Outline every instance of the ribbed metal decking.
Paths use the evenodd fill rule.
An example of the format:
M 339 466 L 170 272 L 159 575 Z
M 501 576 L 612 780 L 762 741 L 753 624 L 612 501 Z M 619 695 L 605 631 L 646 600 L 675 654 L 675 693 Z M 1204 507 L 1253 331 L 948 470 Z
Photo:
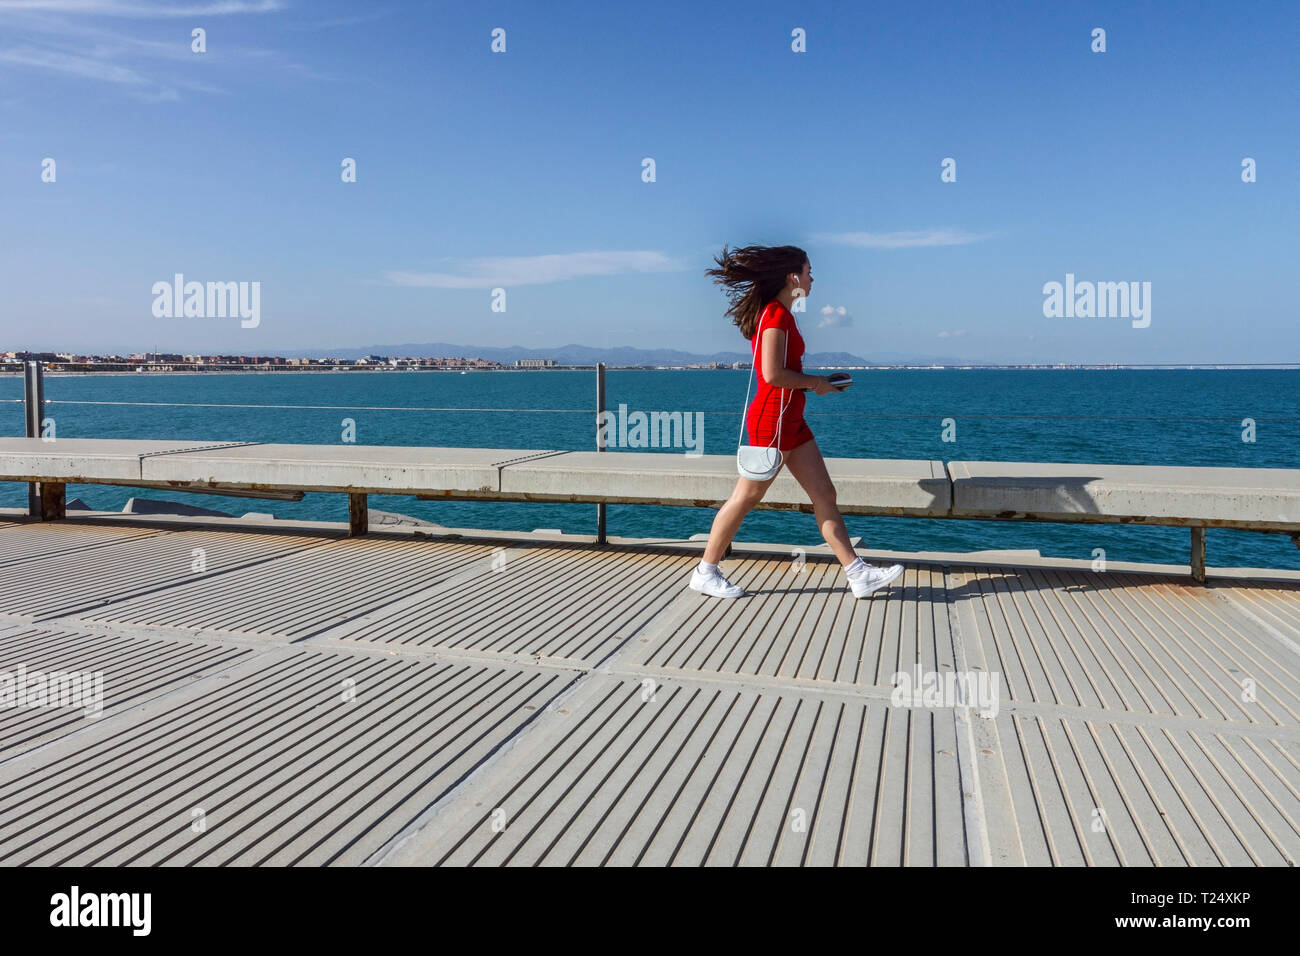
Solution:
M 681 549 L 467 536 L 343 538 L 322 528 L 280 531 L 75 521 L 38 525 L 0 521 L 0 673 L 94 670 L 104 674 L 104 714 L 93 718 L 71 708 L 0 707 L 0 864 L 262 864 L 1293 865 L 1300 857 L 1300 581 L 1213 577 L 1204 589 L 1183 575 L 960 559 L 910 562 L 901 583 L 869 600 L 853 601 L 830 559 L 746 552 L 726 562 L 729 575 L 754 595 L 731 603 L 704 598 L 685 587 L 695 556 Z M 966 707 L 893 707 L 891 675 L 912 670 L 998 674 L 1002 698 L 995 718 Z

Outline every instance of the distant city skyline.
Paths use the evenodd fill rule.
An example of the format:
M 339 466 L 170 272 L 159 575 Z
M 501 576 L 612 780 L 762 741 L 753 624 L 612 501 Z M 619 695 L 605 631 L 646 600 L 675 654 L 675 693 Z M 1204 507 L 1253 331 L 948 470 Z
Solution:
M 0 351 L 0 372 L 18 373 L 26 362 L 37 361 L 54 374 L 71 371 L 164 371 L 172 369 L 204 371 L 357 367 L 407 369 L 457 369 L 467 367 L 502 370 L 591 368 L 600 362 L 611 368 L 708 369 L 749 368 L 749 361 L 741 353 L 715 353 L 709 356 L 666 350 L 640 350 L 623 347 L 611 350 L 588 350 L 577 345 L 554 350 L 559 357 L 533 357 L 535 350 L 484 348 L 459 351 L 401 350 L 394 351 L 342 350 L 336 353 L 321 352 L 314 356 L 290 355 L 191 354 L 150 352 L 84 354 L 60 352 Z M 1104 363 L 971 363 L 944 357 L 905 356 L 868 358 L 842 353 L 806 353 L 804 368 L 1052 368 L 1085 369 L 1167 368 L 1232 369 L 1251 368 L 1300 371 L 1300 363 L 1156 363 L 1134 364 Z M 573 355 L 571 349 L 580 349 L 587 354 Z
M 1 262 L 0 345 L 37 351 L 280 354 L 365 348 L 381 342 L 459 342 L 491 348 L 654 347 L 702 355 L 745 352 L 720 290 L 702 274 L 723 245 L 796 243 L 808 250 L 817 284 L 799 321 L 810 353 L 941 355 L 972 364 L 1198 364 L 1300 361 L 1293 258 L 1300 205 L 1300 76 L 1292 6 L 1108 4 L 1018 9 L 959 1 L 879 9 L 849 5 L 567 5 L 565 17 L 542 5 L 306 2 L 235 0 L 170 6 L 145 0 L 0 0 L 0 210 L 10 249 Z

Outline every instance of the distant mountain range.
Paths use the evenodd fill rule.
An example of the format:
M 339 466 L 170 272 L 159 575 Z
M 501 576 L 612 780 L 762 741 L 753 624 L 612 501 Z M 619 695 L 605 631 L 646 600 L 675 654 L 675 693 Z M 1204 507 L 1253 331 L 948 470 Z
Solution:
M 741 351 L 698 354 L 672 349 L 647 349 L 623 346 L 604 348 L 570 344 L 555 348 L 489 347 L 436 342 L 372 346 L 363 348 L 319 349 L 286 353 L 286 357 L 355 359 L 370 355 L 394 357 L 432 357 L 447 356 L 477 358 L 508 364 L 523 359 L 554 359 L 559 365 L 592 365 L 598 362 L 621 366 L 666 366 L 718 362 L 723 363 L 750 362 L 750 353 Z M 803 363 L 811 367 L 916 364 L 968 364 L 967 360 L 952 357 L 917 355 L 898 353 L 880 353 L 870 359 L 846 352 L 813 352 L 805 354 Z

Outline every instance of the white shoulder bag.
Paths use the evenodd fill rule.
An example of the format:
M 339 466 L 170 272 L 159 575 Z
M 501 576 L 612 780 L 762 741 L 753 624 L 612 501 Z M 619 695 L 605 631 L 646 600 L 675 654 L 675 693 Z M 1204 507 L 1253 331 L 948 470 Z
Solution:
M 745 434 L 745 420 L 749 404 L 749 395 L 757 363 L 757 353 L 761 345 L 761 335 L 762 331 L 761 326 L 754 336 L 754 361 L 751 365 L 751 374 L 747 388 L 740 433 L 738 437 L 737 468 L 742 477 L 755 481 L 766 481 L 774 477 L 779 471 L 783 462 L 783 455 L 779 448 L 782 421 L 788 402 L 784 400 L 784 393 L 788 390 L 782 389 L 783 400 L 778 419 L 778 427 L 774 445 L 760 446 L 739 443 Z M 784 342 L 786 346 L 782 361 L 784 367 L 788 346 L 789 331 Z

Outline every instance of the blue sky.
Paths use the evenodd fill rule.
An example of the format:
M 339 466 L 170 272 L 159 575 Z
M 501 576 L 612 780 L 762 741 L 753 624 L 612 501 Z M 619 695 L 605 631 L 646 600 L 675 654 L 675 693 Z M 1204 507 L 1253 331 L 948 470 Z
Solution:
M 1300 12 L 1295 3 L 505 3 L 153 2 L 146 0 L 0 1 L 0 222 L 5 238 L 0 348 L 263 353 L 429 341 L 495 346 L 622 345 L 741 351 L 746 344 L 722 314 L 726 300 L 702 273 L 723 243 L 796 243 L 809 251 L 817 286 L 801 323 L 809 349 L 950 356 L 970 361 L 1300 362 L 1295 263 L 1300 206 Z M 188 280 L 261 282 L 261 324 L 250 329 L 229 318 L 155 318 L 152 285 L 179 272 Z M 1043 286 L 1070 272 L 1079 280 L 1151 282 L 1151 325 L 1137 329 L 1125 318 L 1045 318 Z M 343 158 L 357 160 L 357 182 L 341 182 Z M 493 286 L 506 288 L 506 312 L 491 311 Z M 506 30 L 506 53 L 491 52 L 491 30 Z M 1243 158 L 1257 161 L 1257 182 L 1242 183 Z M 191 52 L 193 28 L 205 29 L 207 52 Z M 943 158 L 956 160 L 956 182 L 940 181 Z M 806 30 L 806 53 L 791 51 L 793 28 Z M 56 160 L 56 182 L 40 181 L 44 158 Z M 642 158 L 655 159 L 656 182 L 642 182 Z M 1106 53 L 1091 51 L 1095 27 L 1106 29 Z

